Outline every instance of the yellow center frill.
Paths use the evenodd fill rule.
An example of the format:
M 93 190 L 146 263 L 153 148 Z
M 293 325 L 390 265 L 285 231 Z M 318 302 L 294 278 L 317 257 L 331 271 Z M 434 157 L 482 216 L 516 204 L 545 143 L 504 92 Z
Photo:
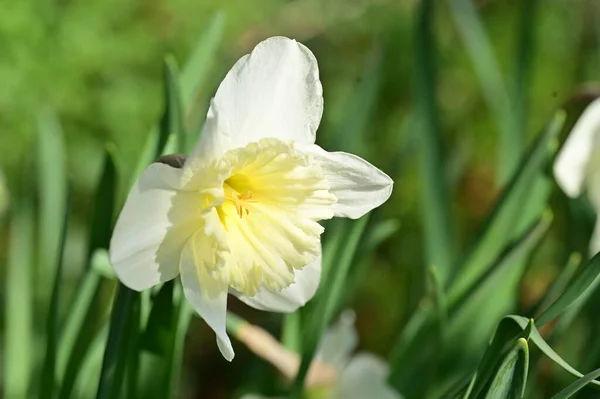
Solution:
M 222 190 L 219 200 L 201 202 L 208 205 L 202 210 L 204 225 L 195 240 L 209 240 L 197 243 L 196 248 L 211 248 L 211 254 L 198 250 L 196 264 L 204 286 L 209 285 L 224 287 L 228 286 L 251 297 L 261 289 L 278 291 L 290 285 L 294 280 L 294 273 L 316 259 L 320 252 L 320 236 L 323 230 L 318 221 L 331 218 L 334 214 L 330 206 L 338 200 L 329 191 L 329 185 L 320 167 L 308 156 L 297 152 L 292 144 L 275 139 L 265 139 L 228 152 L 219 159 L 195 171 L 196 175 L 218 178 L 204 178 L 205 182 L 212 181 L 211 186 L 205 186 L 200 190 L 203 194 L 220 192 L 213 184 L 219 184 Z

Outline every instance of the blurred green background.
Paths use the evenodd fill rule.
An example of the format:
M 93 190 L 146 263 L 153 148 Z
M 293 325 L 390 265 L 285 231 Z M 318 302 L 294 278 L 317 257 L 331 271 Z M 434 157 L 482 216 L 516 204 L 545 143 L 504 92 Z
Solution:
M 329 151 L 342 150 L 357 153 L 385 171 L 396 181 L 393 196 L 377 214 L 378 220 L 394 220 L 400 227 L 368 259 L 368 267 L 348 297 L 348 305 L 356 311 L 361 347 L 387 357 L 399 333 L 427 289 L 422 189 L 417 146 L 422 132 L 416 109 L 417 72 L 429 66 L 416 63 L 416 0 L 245 1 L 189 0 L 2 0 L 0 18 L 0 165 L 12 194 L 35 165 L 40 125 L 55 115 L 64 133 L 67 147 L 67 172 L 73 186 L 73 206 L 66 256 L 62 299 L 67 304 L 85 264 L 93 196 L 101 174 L 105 148 L 113 152 L 124 187 L 134 170 L 147 135 L 161 115 L 163 104 L 162 59 L 171 52 L 182 65 L 209 24 L 217 23 L 223 34 L 205 69 L 196 109 L 186 120 L 189 127 L 200 126 L 211 96 L 232 64 L 266 37 L 280 35 L 294 38 L 312 49 L 319 62 L 326 107 L 317 141 Z M 474 25 L 461 5 L 464 1 L 435 1 L 433 32 L 436 50 L 437 76 L 431 75 L 438 107 L 437 117 L 442 136 L 439 158 L 447 183 L 450 232 L 457 253 L 468 247 L 523 150 L 556 109 L 584 85 L 600 79 L 600 2 L 593 0 L 473 0 L 477 18 Z M 275 380 L 277 373 L 234 341 L 237 357 L 231 365 L 222 359 L 214 343 L 214 335 L 200 319 L 194 319 L 187 340 L 182 397 L 219 398 Z M 560 224 L 544 239 L 516 293 L 516 310 L 532 307 L 564 264 L 565 236 Z M 256 312 L 231 299 L 231 308 L 251 321 L 279 332 L 280 315 Z M 583 328 L 562 344 L 577 354 L 591 330 Z M 8 222 L 0 225 L 0 266 L 7 262 Z M 474 343 L 472 363 L 482 355 L 483 343 Z M 565 383 L 552 382 L 545 387 L 551 391 Z M 493 324 L 483 334 L 489 337 Z

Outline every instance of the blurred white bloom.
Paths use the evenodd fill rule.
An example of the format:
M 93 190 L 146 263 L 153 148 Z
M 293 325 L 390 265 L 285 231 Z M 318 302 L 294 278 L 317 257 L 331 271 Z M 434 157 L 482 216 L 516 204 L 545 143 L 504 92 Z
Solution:
M 387 384 L 388 366 L 383 360 L 369 353 L 362 353 L 352 354 L 357 344 L 357 333 L 354 327 L 354 312 L 346 311 L 341 316 L 338 322 L 326 332 L 321 341 L 314 361 L 307 377 L 306 383 L 309 393 L 314 390 L 321 399 L 324 392 L 328 393 L 327 398 L 336 399 L 363 399 L 367 398 L 388 399 L 399 399 L 403 397 Z M 267 360 L 276 365 L 289 380 L 295 377 L 299 364 L 299 359 L 296 354 L 295 365 L 289 373 L 287 367 L 282 367 L 281 361 L 277 362 L 271 361 L 271 356 L 267 356 Z M 268 399 L 259 395 L 246 395 L 241 399 Z M 325 385 L 330 385 L 327 391 L 322 390 Z M 284 358 L 288 355 L 279 357 Z
M 322 90 L 315 57 L 305 46 L 287 38 L 275 37 L 266 40 L 237 62 L 222 82 L 211 104 L 200 142 L 180 169 L 161 163 L 153 163 L 142 174 L 132 189 L 118 219 L 110 245 L 111 264 L 122 283 L 135 290 L 143 290 L 180 275 L 186 298 L 217 334 L 217 342 L 224 357 L 230 361 L 234 355 L 225 327 L 227 294 L 231 293 L 250 306 L 263 310 L 290 312 L 305 304 L 314 294 L 320 280 L 321 266 L 320 236 L 324 229 L 317 222 L 335 216 L 357 218 L 386 201 L 390 196 L 393 182 L 388 176 L 361 158 L 341 152 L 329 153 L 313 143 L 323 110 Z
M 600 216 L 600 99 L 595 99 L 584 111 L 570 133 L 556 159 L 554 166 L 554 174 L 558 184 L 568 196 L 574 198 L 579 196 L 585 190 L 592 204 Z M 598 217 L 593 235 L 590 244 L 590 251 L 594 254 L 600 251 L 600 218 Z

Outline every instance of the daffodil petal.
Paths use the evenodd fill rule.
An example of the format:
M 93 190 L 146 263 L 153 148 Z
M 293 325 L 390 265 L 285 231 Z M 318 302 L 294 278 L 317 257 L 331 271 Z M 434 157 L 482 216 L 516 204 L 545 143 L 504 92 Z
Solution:
M 298 308 L 306 304 L 314 295 L 318 287 L 320 281 L 322 260 L 320 255 L 317 259 L 300 270 L 295 270 L 294 282 L 288 287 L 283 289 L 279 292 L 272 292 L 265 289 L 252 296 L 248 296 L 231 289 L 232 294 L 238 297 L 241 301 L 254 308 L 266 311 L 288 313 L 296 311 Z
M 334 398 L 339 399 L 369 398 L 388 399 L 398 399 L 403 397 L 386 384 L 386 380 L 388 372 L 388 366 L 384 361 L 371 354 L 365 353 L 358 353 L 350 362 L 346 368 L 342 371 L 337 389 Z
M 579 196 L 584 186 L 589 160 L 596 144 L 597 137 L 600 132 L 600 98 L 590 104 L 584 111 L 567 138 L 554 163 L 554 174 L 558 184 L 567 195 L 571 197 L 575 197 Z
M 130 288 L 139 291 L 149 288 L 159 283 L 173 279 L 178 274 L 179 254 L 187 238 L 171 233 L 172 223 L 169 216 L 173 198 L 177 193 L 176 189 L 179 185 L 180 171 L 165 164 L 153 163 L 145 170 L 133 187 L 119 216 L 111 239 L 109 252 L 111 264 L 120 281 Z M 167 236 L 171 236 L 169 249 L 160 250 Z
M 352 154 L 341 152 L 328 152 L 316 145 L 300 145 L 299 150 L 311 155 L 315 161 L 319 163 L 330 186 L 329 191 L 337 197 L 337 202 L 332 206 L 335 216 L 356 219 L 384 203 L 391 195 L 393 184 L 392 179 L 383 172 L 363 159 Z
M 202 274 L 204 269 L 203 262 L 209 262 L 213 254 L 208 251 L 208 238 L 195 235 L 188 240 L 181 255 L 181 261 L 180 265 L 181 279 L 185 297 L 190 303 L 194 309 L 205 321 L 216 334 L 218 347 L 221 353 L 226 360 L 230 361 L 234 358 L 234 353 L 231 342 L 226 332 L 227 292 L 227 287 L 205 287 L 203 290 L 202 283 L 206 284 L 210 279 L 206 276 Z
M 316 355 L 317 359 L 321 360 L 333 366 L 339 371 L 343 370 L 347 365 L 352 353 L 356 347 L 358 340 L 358 335 L 354 326 L 355 320 L 355 316 L 354 312 L 350 310 L 346 310 L 340 316 L 337 322 L 327 330 L 321 339 Z
M 309 49 L 294 40 L 282 37 L 272 37 L 258 44 L 250 54 L 243 57 L 233 66 L 219 87 L 208 114 L 208 122 L 194 156 L 211 154 L 217 156 L 227 149 L 226 145 L 241 147 L 264 138 L 271 137 L 283 140 L 292 140 L 302 143 L 314 143 L 316 131 L 321 119 L 323 107 L 322 87 L 319 78 L 317 60 Z

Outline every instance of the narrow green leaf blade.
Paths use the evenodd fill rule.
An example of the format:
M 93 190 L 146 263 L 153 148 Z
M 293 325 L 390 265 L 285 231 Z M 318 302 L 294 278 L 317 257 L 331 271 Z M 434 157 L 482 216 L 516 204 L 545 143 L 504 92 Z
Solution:
M 56 115 L 50 109 L 43 109 L 38 116 L 38 124 L 36 145 L 37 157 L 37 174 L 39 205 L 39 224 L 38 237 L 39 251 L 37 271 L 36 302 L 39 306 L 46 306 L 50 301 L 52 285 L 47 283 L 53 280 L 53 274 L 60 249 L 59 245 L 67 188 L 66 165 L 66 154 L 63 133 Z
M 109 334 L 104 353 L 101 373 L 96 396 L 97 399 L 108 399 L 116 397 L 119 393 L 124 379 L 124 366 L 127 362 L 127 345 L 129 342 L 129 336 L 132 319 L 132 310 L 136 301 L 139 301 L 139 293 L 132 290 L 122 284 L 119 284 L 118 290 L 114 301 L 110 324 Z
M 580 378 L 584 376 L 583 374 L 574 368 L 552 349 L 542 337 L 537 329 L 534 328 L 531 334 L 530 340 L 547 356 L 566 371 L 575 376 Z M 514 315 L 510 315 L 505 318 L 511 319 L 523 328 L 529 323 L 529 319 L 521 316 Z M 600 381 L 594 380 L 589 383 L 600 387 Z
M 600 279 L 600 254 L 596 254 L 584 267 L 580 274 L 573 279 L 568 285 L 564 292 L 538 317 L 537 322 L 538 325 L 542 325 L 554 319 L 569 307 L 583 295 L 585 295 L 586 291 L 591 287 L 594 287 L 597 279 Z
M 45 354 L 40 387 L 40 398 L 54 398 L 56 391 L 55 387 L 56 373 L 57 346 L 59 337 L 59 303 L 62 280 L 64 256 L 70 211 L 71 188 L 69 186 L 65 207 L 59 245 L 59 252 L 57 256 L 54 281 L 47 315 L 46 340 L 46 350 Z
M 183 121 L 182 103 L 179 85 L 177 62 L 173 56 L 167 56 L 164 61 L 163 66 L 164 94 L 164 111 L 160 122 L 159 137 L 155 158 L 157 158 L 164 154 L 179 153 L 184 153 L 186 136 Z
M 191 106 L 205 80 L 210 67 L 221 42 L 224 32 L 226 24 L 226 18 L 224 13 L 219 12 L 214 15 L 199 39 L 181 72 L 179 79 L 182 102 L 187 112 Z
M 597 378 L 600 377 L 600 368 L 587 374 L 581 378 L 571 384 L 552 397 L 551 399 L 565 399 L 570 398 L 586 386 L 591 383 Z
M 18 193 L 12 200 L 12 214 L 10 218 L 10 239 L 4 291 L 6 300 L 4 314 L 4 326 L 5 330 L 3 346 L 3 382 L 4 398 L 24 398 L 29 397 L 28 389 L 30 385 L 31 373 L 33 366 L 33 304 L 32 279 L 33 269 L 34 211 L 31 197 L 27 185 L 27 174 L 23 172 Z
M 566 114 L 562 111 L 558 111 L 523 157 L 520 164 L 490 216 L 484 225 L 478 240 L 469 252 L 449 287 L 448 299 L 451 303 L 465 291 L 497 257 L 502 248 L 519 232 L 515 231 L 515 215 L 520 214 L 523 204 L 531 193 L 531 188 L 545 165 L 556 148 L 556 139 L 562 128 Z
M 488 35 L 472 0 L 447 0 L 451 16 L 463 42 L 475 71 L 476 76 L 482 91 L 483 97 L 491 111 L 501 136 L 499 149 L 500 153 L 498 170 L 502 184 L 509 177 L 517 163 L 520 152 L 518 137 L 514 136 L 521 132 L 515 132 L 511 125 L 512 117 L 510 99 L 503 80 L 500 68 Z
M 424 0 L 419 3 L 414 36 L 416 40 L 415 50 L 416 92 L 416 112 L 419 135 L 418 151 L 419 157 L 419 168 L 422 183 L 421 196 L 423 202 L 421 211 L 424 223 L 424 237 L 426 245 L 426 259 L 427 265 L 435 265 L 439 272 L 441 281 L 445 283 L 451 275 L 454 259 L 453 238 L 450 214 L 448 189 L 444 171 L 441 124 L 439 118 L 440 113 L 436 101 L 436 68 L 433 26 L 434 0 Z
M 491 341 L 483 356 L 463 398 L 477 398 L 484 390 L 498 366 L 498 359 L 501 359 L 518 338 L 523 338 L 527 339 L 530 335 L 533 327 L 531 321 L 524 327 L 515 324 L 513 320 L 503 318 L 499 322 Z

